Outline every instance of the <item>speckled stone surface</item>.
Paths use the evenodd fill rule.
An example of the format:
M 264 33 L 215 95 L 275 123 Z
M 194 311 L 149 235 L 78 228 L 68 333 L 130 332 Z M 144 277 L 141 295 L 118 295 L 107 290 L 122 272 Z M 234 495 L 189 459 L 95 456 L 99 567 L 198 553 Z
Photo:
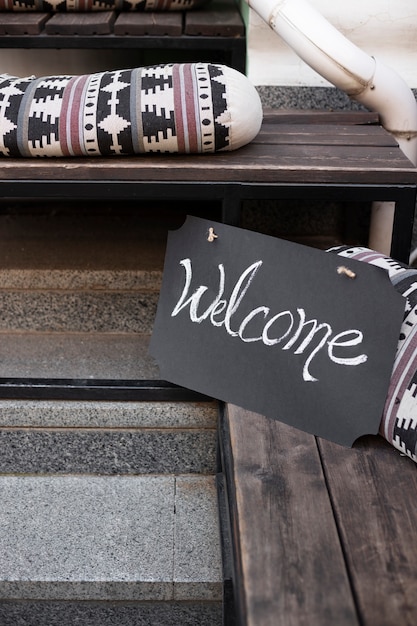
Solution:
M 363 106 L 358 103 L 353 101 L 342 91 L 333 87 L 284 86 L 270 85 L 256 87 L 261 99 L 262 106 L 270 108 L 297 109 L 311 109 L 334 110 L 338 109 L 347 110 L 352 110 L 363 109 Z
M 160 377 L 157 364 L 148 352 L 150 336 L 136 333 L 86 333 L 44 332 L 40 333 L 28 332 L 5 332 L 0 332 L 0 377 L 33 377 L 103 379 L 155 379 Z
M 176 481 L 176 518 L 174 559 L 175 563 L 175 577 L 174 592 L 176 600 L 201 599 L 203 593 L 206 600 L 216 599 L 218 595 L 218 581 L 222 579 L 222 570 L 221 563 L 218 557 L 219 544 L 218 527 L 215 521 L 218 514 L 217 495 L 214 476 L 208 479 L 200 477 L 178 477 Z M 207 528 L 207 520 L 212 520 L 212 528 Z M 205 587 L 202 592 L 201 579 L 206 581 Z
M 191 473 L 209 474 L 215 472 L 216 431 L 212 429 L 118 429 L 27 429 L 1 429 L 0 434 L 0 474 L 55 474 L 82 473 L 111 475 L 118 474 L 132 475 L 162 473 L 186 474 Z
M 123 332 L 150 333 L 154 319 L 159 293 L 152 291 L 145 292 L 97 291 L 52 291 L 8 290 L 1 293 L 0 302 L 1 309 L 0 322 L 0 330 L 58 331 L 79 332 Z
M 13 428 L 19 427 L 28 428 L 150 428 L 216 429 L 218 406 L 217 402 L 121 402 L 99 401 L 50 401 L 36 400 L 32 401 L 18 400 L 0 400 L 0 427 Z
M 159 290 L 162 278 L 162 270 L 128 270 L 62 269 L 27 268 L 21 269 L 0 267 L 0 283 L 3 289 L 25 289 L 48 290 L 52 289 L 113 291 L 122 290 L 142 291 L 147 290 Z
M 171 601 L 175 599 L 177 582 L 181 581 L 180 597 L 187 600 L 185 570 L 191 583 L 190 599 L 221 601 L 221 587 L 220 546 L 213 477 L 180 477 L 167 476 L 107 477 L 77 476 L 54 477 L 2 476 L 0 480 L 0 496 L 2 504 L 0 512 L 0 599 L 48 600 Z M 179 549 L 182 557 L 178 562 Z
M 84 602 L 79 604 L 72 602 L 21 602 L 17 603 L 0 601 L 0 622 L 2 626 L 222 626 L 222 607 L 220 602 L 200 603 L 195 602 L 177 603 L 166 602 L 162 603 L 147 602 L 142 604 L 132 603 L 127 604 L 97 603 Z

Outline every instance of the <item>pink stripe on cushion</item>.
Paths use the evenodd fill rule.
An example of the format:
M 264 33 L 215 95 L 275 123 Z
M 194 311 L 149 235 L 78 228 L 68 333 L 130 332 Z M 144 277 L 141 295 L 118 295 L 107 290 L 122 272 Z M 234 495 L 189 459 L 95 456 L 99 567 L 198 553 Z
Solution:
M 175 64 L 173 68 L 173 84 L 174 96 L 175 118 L 178 146 L 179 152 L 200 152 L 200 142 L 198 141 L 196 107 L 196 93 L 194 81 L 194 69 L 188 64 Z
M 82 120 L 80 117 L 82 111 L 84 88 L 89 76 L 80 76 L 71 79 L 64 91 L 63 101 L 59 123 L 59 133 L 61 146 L 64 156 L 75 156 L 85 154 L 84 150 L 82 134 Z
M 186 110 L 189 139 L 189 146 L 190 152 L 200 152 L 200 144 L 197 129 L 198 110 L 196 107 L 196 96 L 197 98 L 195 82 L 195 65 L 188 64 L 183 67 L 185 68 L 184 75 L 184 82 Z

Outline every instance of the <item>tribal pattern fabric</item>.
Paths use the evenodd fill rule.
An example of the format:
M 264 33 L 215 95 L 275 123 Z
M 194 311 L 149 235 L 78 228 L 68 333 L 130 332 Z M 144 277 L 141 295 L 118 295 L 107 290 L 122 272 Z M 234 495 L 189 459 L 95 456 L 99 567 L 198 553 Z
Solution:
M 255 89 L 244 75 L 226 66 L 202 63 L 164 65 L 78 76 L 57 76 L 38 78 L 18 78 L 0 74 L 0 155 L 8 157 L 54 157 L 127 155 L 147 153 L 208 153 L 231 150 L 249 142 L 259 131 L 262 118 L 260 99 Z
M 417 462 L 417 271 L 388 257 L 364 247 L 343 247 L 330 249 L 342 256 L 369 263 L 380 267 L 386 270 L 395 289 L 406 298 L 404 319 L 401 328 L 393 370 L 379 433 L 401 452 Z
M 114 10 L 119 11 L 159 12 L 166 11 L 181 11 L 190 10 L 202 6 L 211 0 L 0 0 L 0 11 L 39 12 L 69 12 L 110 11 Z

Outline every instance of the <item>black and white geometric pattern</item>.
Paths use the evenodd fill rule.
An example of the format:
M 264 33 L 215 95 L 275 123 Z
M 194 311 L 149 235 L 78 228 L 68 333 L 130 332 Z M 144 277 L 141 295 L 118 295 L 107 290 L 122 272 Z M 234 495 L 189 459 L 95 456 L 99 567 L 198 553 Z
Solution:
M 226 66 L 204 63 L 184 63 L 163 65 L 77 76 L 57 76 L 38 78 L 22 78 L 0 75 L 0 155 L 7 157 L 50 157 L 131 155 L 151 152 L 168 153 L 208 153 L 224 150 L 233 150 L 252 140 L 259 130 L 262 119 L 262 110 L 259 97 L 254 87 L 244 75 Z
M 386 270 L 395 289 L 406 298 L 404 317 L 400 332 L 395 360 L 389 388 L 380 427 L 380 434 L 405 455 L 417 462 L 417 271 L 388 257 L 364 247 L 352 247 L 342 246 L 329 250 L 342 256 L 366 262 L 381 267 Z

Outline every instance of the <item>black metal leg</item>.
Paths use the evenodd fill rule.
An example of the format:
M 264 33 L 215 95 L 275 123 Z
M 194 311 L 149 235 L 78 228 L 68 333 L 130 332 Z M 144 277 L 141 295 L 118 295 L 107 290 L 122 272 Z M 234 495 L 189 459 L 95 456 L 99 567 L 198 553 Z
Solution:
M 236 39 L 230 53 L 230 63 L 231 67 L 235 69 L 244 74 L 246 73 L 246 40 Z

